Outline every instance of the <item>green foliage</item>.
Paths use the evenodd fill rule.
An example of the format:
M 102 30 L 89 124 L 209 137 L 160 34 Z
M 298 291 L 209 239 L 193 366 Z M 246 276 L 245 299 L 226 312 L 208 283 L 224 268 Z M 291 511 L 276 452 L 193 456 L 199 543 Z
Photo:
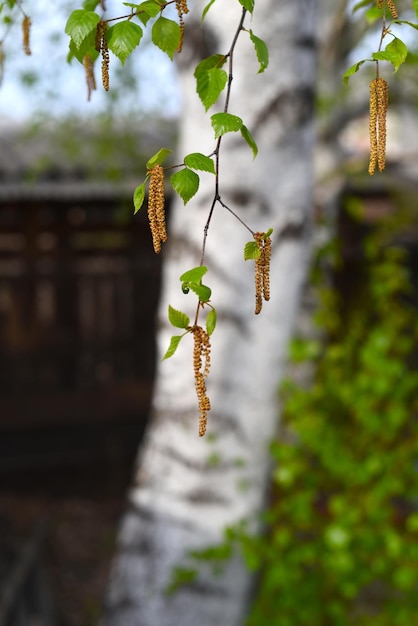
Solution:
M 262 571 L 260 590 L 248 622 L 252 626 L 260 626 L 268 623 L 289 626 L 304 624 L 329 624 L 333 626 L 406 626 L 414 622 L 418 609 L 416 564 L 418 560 L 417 466 L 418 450 L 418 371 L 416 359 L 418 344 L 417 312 L 408 302 L 409 284 L 403 251 L 394 247 L 380 248 L 377 237 L 367 241 L 367 282 L 359 291 L 357 306 L 348 313 L 328 289 L 321 289 L 322 306 L 318 316 L 325 334 L 322 342 L 297 340 L 292 347 L 292 356 L 296 362 L 309 361 L 314 367 L 314 376 L 309 387 L 288 380 L 282 389 L 284 407 L 281 437 L 271 445 L 275 463 L 273 503 L 264 516 L 270 528 L 266 537 L 242 536 L 247 560 Z
M 258 61 L 260 65 L 259 73 L 263 73 L 268 66 L 269 62 L 269 54 L 268 49 L 264 41 L 255 35 L 251 29 L 249 30 L 250 38 L 254 45 Z
M 201 61 L 196 67 L 194 72 L 194 76 L 196 80 L 196 91 L 206 111 L 218 100 L 227 83 L 228 77 L 227 73 L 221 69 L 226 61 L 225 55 L 217 54 L 209 57 Z
M 386 61 L 392 63 L 395 73 L 406 60 L 408 55 L 408 48 L 404 41 L 394 36 L 386 22 L 386 19 L 392 19 L 393 24 L 405 24 L 415 29 L 418 29 L 418 24 L 405 20 L 393 19 L 387 7 L 385 16 L 382 8 L 378 8 L 375 2 L 370 0 L 363 0 L 353 6 L 353 12 L 366 7 L 373 5 L 365 11 L 365 18 L 369 24 L 373 24 L 381 19 L 382 25 L 379 47 L 377 51 L 372 53 L 370 58 L 363 59 L 355 63 L 347 69 L 343 76 L 343 82 L 347 84 L 350 77 L 358 71 L 362 65 L 368 62 L 373 62 Z M 381 49 L 383 41 L 388 36 L 393 38 L 386 46 L 384 50 Z M 413 7 L 418 18 L 418 3 L 414 0 Z
M 100 18 L 98 14 L 92 11 L 80 10 L 75 10 L 70 14 L 65 27 L 65 32 L 71 39 L 76 48 L 78 50 L 84 41 L 92 32 L 94 33 L 97 25 L 100 20 Z
M 131 21 L 122 21 L 109 28 L 107 38 L 109 50 L 111 50 L 123 65 L 127 58 L 140 43 L 143 33 L 142 29 Z
M 200 153 L 191 153 L 185 157 L 184 162 L 187 167 L 198 170 L 205 171 L 215 174 L 215 168 L 214 163 L 212 159 Z
M 183 168 L 170 177 L 170 181 L 173 187 L 185 204 L 197 193 L 199 186 L 199 176 L 189 168 Z
M 241 118 L 235 115 L 229 113 L 225 113 L 216 113 L 211 116 L 211 120 L 212 126 L 215 132 L 215 138 L 218 138 L 225 134 L 229 132 L 234 132 L 238 131 L 242 128 L 243 122 Z
M 171 60 L 178 47 L 180 39 L 180 26 L 174 21 L 160 16 L 153 25 L 152 30 L 152 40 L 155 45 L 168 55 Z

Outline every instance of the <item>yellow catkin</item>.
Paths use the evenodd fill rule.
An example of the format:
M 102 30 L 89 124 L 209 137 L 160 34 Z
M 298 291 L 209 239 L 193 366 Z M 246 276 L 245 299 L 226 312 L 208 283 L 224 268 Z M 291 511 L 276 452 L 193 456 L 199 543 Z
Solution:
M 161 250 L 161 244 L 167 240 L 167 236 L 165 214 L 164 176 L 164 170 L 161 165 L 157 164 L 147 173 L 150 175 L 150 180 L 148 194 L 148 215 L 152 237 L 154 250 L 158 254 Z
M 396 8 L 393 0 L 387 0 L 387 5 L 393 19 L 397 19 L 398 17 L 397 9 Z
M 383 0 L 377 0 L 377 8 L 380 9 L 382 8 L 383 4 Z
M 108 91 L 109 89 L 109 63 L 110 59 L 107 38 L 107 31 L 108 27 L 106 22 L 100 22 L 100 48 L 102 59 L 101 69 L 102 71 L 102 83 L 105 90 Z M 97 29 L 96 34 L 97 36 Z M 96 43 L 97 46 L 97 40 Z
M 271 238 L 269 237 L 265 238 L 265 233 L 261 232 L 254 233 L 254 238 L 260 251 L 260 255 L 255 261 L 255 314 L 261 313 L 263 300 L 268 301 L 270 298 L 270 271 L 271 249 Z
M 94 63 L 91 56 L 87 54 L 83 58 L 83 64 L 85 72 L 86 81 L 87 89 L 87 100 L 90 101 L 92 92 L 94 90 L 96 90 L 96 84 L 94 72 Z
M 385 169 L 386 161 L 386 125 L 389 90 L 387 81 L 380 77 L 377 81 L 377 110 L 378 132 L 377 158 L 379 171 L 381 172 Z
M 374 174 L 377 163 L 380 173 L 385 169 L 386 161 L 386 125 L 388 104 L 389 90 L 387 81 L 382 78 L 377 78 L 372 81 L 370 85 L 370 114 L 369 123 L 370 145 L 370 157 L 368 170 L 370 175 Z
M 30 39 L 31 21 L 29 17 L 25 15 L 23 19 L 22 25 L 23 37 L 23 46 L 25 54 L 29 56 L 31 55 L 30 43 Z
M 192 329 L 194 340 L 193 361 L 194 377 L 199 409 L 199 436 L 203 436 L 206 432 L 207 420 L 207 414 L 211 407 L 207 393 L 205 379 L 208 376 L 210 367 L 210 356 L 211 348 L 209 334 L 201 327 L 196 325 Z
M 377 79 L 374 79 L 370 84 L 369 116 L 369 128 L 370 150 L 370 154 L 368 171 L 370 175 L 374 174 L 376 166 L 378 149 L 377 130 Z
M 179 18 L 180 36 L 178 45 L 177 50 L 179 53 L 182 51 L 184 35 L 184 31 L 185 27 L 184 22 L 183 15 L 188 13 L 189 11 L 187 4 L 187 0 L 176 0 L 176 7 Z
M 271 253 L 271 238 L 267 237 L 264 241 L 264 250 L 263 248 L 264 256 L 264 260 L 263 283 L 263 296 L 265 301 L 270 301 L 270 275 Z

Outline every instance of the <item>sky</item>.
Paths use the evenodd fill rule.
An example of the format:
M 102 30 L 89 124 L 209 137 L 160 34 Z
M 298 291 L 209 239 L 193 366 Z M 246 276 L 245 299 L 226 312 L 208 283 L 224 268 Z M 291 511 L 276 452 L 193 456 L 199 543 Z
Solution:
M 4 42 L 5 59 L 3 69 L 3 79 L 0 88 L 0 124 L 30 120 L 40 111 L 57 116 L 74 113 L 81 116 L 94 115 L 116 106 L 125 113 L 137 110 L 147 113 L 157 111 L 173 117 L 179 112 L 180 98 L 173 66 L 168 57 L 151 45 L 142 44 L 133 54 L 129 67 L 136 82 L 135 89 L 124 89 L 124 96 L 115 104 L 118 83 L 116 75 L 123 69 L 120 61 L 111 55 L 110 68 L 110 93 L 104 92 L 100 83 L 100 66 L 96 70 L 98 89 L 92 95 L 91 101 L 87 103 L 87 93 L 83 68 L 77 60 L 67 63 L 68 44 L 69 40 L 64 31 L 66 21 L 72 9 L 81 8 L 82 0 L 75 0 L 63 2 L 53 2 L 46 0 L 22 0 L 22 7 L 31 19 L 31 56 L 25 56 L 22 44 L 21 17 L 18 12 L 18 21 L 6 36 Z M 129 12 L 120 0 L 106 0 L 107 16 L 123 15 Z M 0 14 L 0 40 L 7 30 Z M 25 81 L 36 81 L 29 89 Z

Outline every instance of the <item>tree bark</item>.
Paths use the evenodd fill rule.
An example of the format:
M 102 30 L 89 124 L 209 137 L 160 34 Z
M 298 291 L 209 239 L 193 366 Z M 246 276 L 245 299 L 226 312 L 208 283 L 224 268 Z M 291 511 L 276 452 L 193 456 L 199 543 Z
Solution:
M 316 0 L 257 0 L 253 20 L 247 19 L 246 26 L 268 43 L 271 66 L 259 75 L 257 59 L 247 33 L 241 33 L 234 59 L 234 72 L 230 112 L 240 116 L 257 141 L 259 152 L 256 161 L 239 134 L 225 135 L 221 155 L 220 193 L 224 202 L 239 214 L 255 232 L 274 228 L 271 273 L 272 296 L 258 317 L 254 315 L 254 263 L 243 261 L 243 247 L 252 237 L 231 214 L 217 204 L 208 235 L 205 264 L 210 268 L 204 282 L 212 288 L 212 302 L 218 313 L 218 325 L 212 337 L 212 367 L 207 385 L 212 408 L 208 415 L 208 435 L 198 438 L 198 412 L 193 378 L 192 337 L 184 337 L 174 357 L 158 365 L 152 419 L 138 462 L 135 483 L 129 495 L 130 504 L 120 529 L 118 548 L 108 592 L 105 622 L 107 626 L 236 626 L 243 623 L 249 601 L 252 578 L 237 554 L 229 561 L 224 576 L 212 577 L 210 569 L 202 566 L 198 582 L 186 586 L 169 598 L 164 593 L 174 567 L 190 566 L 187 553 L 222 540 L 224 528 L 243 519 L 255 520 L 265 501 L 269 472 L 268 443 L 275 433 L 279 410 L 277 392 L 309 257 L 311 224 L 313 123 L 312 118 L 315 76 L 315 27 L 317 7 Z M 177 333 L 167 322 L 168 304 L 193 316 L 197 304 L 193 294 L 183 295 L 178 276 L 199 264 L 203 232 L 214 191 L 214 175 L 203 174 L 198 196 L 185 207 L 179 201 L 174 208 L 167 244 L 160 311 L 159 351 L 162 356 L 169 344 L 170 336 Z M 184 96 L 180 156 L 196 151 L 210 153 L 215 147 L 209 117 L 196 97 L 192 65 L 198 62 L 187 46 L 180 70 Z M 206 54 L 228 51 L 242 11 L 238 2 L 217 0 L 204 21 Z

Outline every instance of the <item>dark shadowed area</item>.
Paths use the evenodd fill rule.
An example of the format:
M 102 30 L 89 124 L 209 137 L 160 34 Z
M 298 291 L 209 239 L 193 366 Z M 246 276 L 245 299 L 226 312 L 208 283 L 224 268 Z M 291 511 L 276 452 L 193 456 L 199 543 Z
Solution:
M 0 158 L 0 582 L 3 590 L 0 623 L 6 625 L 17 605 L 22 615 L 50 615 L 48 624 L 76 625 L 97 623 L 117 527 L 138 448 L 146 423 L 152 390 L 155 362 L 154 327 L 160 280 L 161 258 L 153 253 L 146 210 L 133 217 L 132 192 L 143 178 L 144 164 L 156 145 L 167 140 L 173 129 L 163 123 L 149 124 L 140 137 L 121 124 L 115 129 L 107 118 L 93 127 L 73 122 L 7 130 Z

